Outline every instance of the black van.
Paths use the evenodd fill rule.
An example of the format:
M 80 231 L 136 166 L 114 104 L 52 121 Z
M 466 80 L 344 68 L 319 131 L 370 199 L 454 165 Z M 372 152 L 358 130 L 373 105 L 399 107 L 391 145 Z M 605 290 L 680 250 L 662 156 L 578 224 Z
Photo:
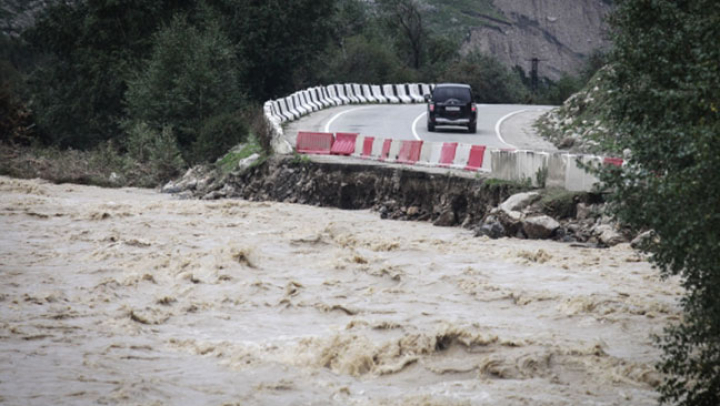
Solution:
M 436 127 L 445 125 L 452 126 L 463 126 L 467 127 L 470 133 L 476 133 L 477 129 L 477 108 L 473 100 L 472 91 L 470 86 L 466 84 L 442 83 L 444 84 L 437 84 L 433 90 L 431 95 L 425 95 L 425 98 L 428 103 L 427 122 L 427 127 L 428 131 L 434 131 Z

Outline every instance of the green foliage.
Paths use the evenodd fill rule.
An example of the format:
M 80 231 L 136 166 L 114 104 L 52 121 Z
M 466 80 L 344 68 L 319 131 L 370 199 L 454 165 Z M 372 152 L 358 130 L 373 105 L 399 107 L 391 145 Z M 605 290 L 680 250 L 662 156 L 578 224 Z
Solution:
M 234 149 L 227 153 L 216 162 L 216 167 L 224 174 L 232 172 L 238 167 L 238 163 L 254 154 L 258 154 L 262 157 L 258 162 L 262 162 L 266 156 L 266 155 L 258 139 L 254 136 L 250 136 L 245 144 L 240 145 L 238 149 Z
M 200 162 L 210 162 L 222 155 L 235 145 L 246 139 L 248 134 L 248 127 L 244 118 L 235 113 L 226 113 L 212 117 L 204 122 L 197 139 L 193 145 L 193 155 L 196 160 Z
M 681 302 L 685 313 L 682 322 L 668 328 L 659 343 L 665 354 L 659 367 L 668 377 L 660 388 L 661 402 L 669 404 L 708 406 L 720 404 L 720 297 L 717 293 L 720 287 L 720 179 L 717 175 L 720 159 L 720 51 L 716 41 L 720 36 L 720 3 L 714 0 L 650 1 L 620 0 L 613 18 L 616 48 L 612 56 L 612 82 L 617 86 L 611 97 L 610 115 L 619 133 L 618 146 L 632 149 L 632 159 L 624 170 L 609 170 L 602 177 L 613 188 L 617 214 L 621 220 L 638 229 L 652 229 L 658 238 L 649 241 L 646 247 L 664 276 L 679 275 L 688 294 Z
M 85 148 L 120 135 L 119 119 L 122 115 L 122 103 L 128 72 L 149 49 L 151 35 L 159 24 L 175 11 L 184 7 L 186 2 L 175 0 L 131 0 L 123 2 L 93 0 L 85 2 L 61 2 L 45 10 L 34 27 L 25 33 L 25 37 L 38 55 L 39 61 L 28 81 L 32 104 L 39 130 L 48 141 L 58 145 Z
M 155 130 L 169 125 L 176 129 L 179 143 L 188 161 L 197 162 L 211 159 L 219 155 L 217 148 L 227 147 L 229 142 L 241 139 L 245 132 L 235 121 L 224 119 L 241 105 L 241 96 L 237 86 L 238 82 L 237 62 L 233 48 L 217 25 L 211 24 L 202 31 L 190 25 L 185 18 L 175 17 L 170 24 L 155 35 L 152 56 L 147 60 L 142 69 L 129 83 L 126 95 L 128 116 L 132 122 L 146 122 Z M 234 130 L 239 131 L 230 135 L 228 125 L 232 121 Z
M 493 58 L 479 53 L 474 53 L 461 60 L 454 63 L 442 74 L 441 81 L 450 82 L 466 83 L 472 86 L 476 102 L 489 103 L 518 103 L 527 97 L 526 90 L 516 75 Z
M 218 0 L 212 4 L 223 17 L 223 28 L 232 43 L 238 44 L 238 59 L 249 63 L 242 77 L 242 82 L 249 88 L 249 93 L 254 100 L 267 100 L 274 97 L 284 96 L 312 83 L 318 57 L 325 48 L 333 31 L 331 26 L 335 0 L 302 0 L 284 1 Z
M 166 181 L 179 175 L 185 166 L 180 150 L 177 145 L 176 137 L 171 128 L 166 126 L 162 130 L 153 140 L 150 150 L 150 161 L 153 171 L 153 175 L 158 183 Z
M 154 185 L 166 181 L 179 174 L 186 165 L 182 158 L 176 139 L 171 127 L 167 126 L 160 131 L 156 131 L 144 122 L 136 122 L 129 128 L 127 137 L 125 141 L 125 147 L 129 159 L 127 165 L 135 167 L 149 167 L 149 171 L 145 171 L 146 181 L 141 183 Z
M 396 54 L 382 39 L 364 35 L 358 35 L 344 40 L 342 45 L 332 48 L 327 56 L 324 64 L 327 68 L 321 75 L 322 79 L 327 83 L 397 83 L 411 80 L 412 74 L 398 58 Z

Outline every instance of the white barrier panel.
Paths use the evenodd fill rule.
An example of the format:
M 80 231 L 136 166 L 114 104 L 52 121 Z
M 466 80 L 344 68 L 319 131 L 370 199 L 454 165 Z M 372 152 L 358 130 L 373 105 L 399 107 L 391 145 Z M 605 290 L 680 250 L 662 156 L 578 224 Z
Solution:
M 599 182 L 599 179 L 586 171 L 578 165 L 578 159 L 582 164 L 594 167 L 600 166 L 602 163 L 602 158 L 595 156 L 572 155 L 568 154 L 564 156 L 566 163 L 566 169 L 565 188 L 569 191 L 590 191 L 595 184 Z
M 387 100 L 391 103 L 400 103 L 400 99 L 395 96 L 394 87 L 392 84 L 387 84 L 382 87 L 383 94 Z
M 432 88 L 430 85 L 426 84 L 420 84 L 421 91 L 424 98 L 424 95 L 430 95 L 432 92 Z
M 443 144 L 438 142 L 424 142 L 422 146 L 420 159 L 418 162 L 418 164 L 429 166 L 437 166 L 440 160 Z
M 344 85 L 345 89 L 345 93 L 352 103 L 356 104 L 360 103 L 360 99 L 356 96 L 351 84 L 346 84 Z
M 541 186 L 538 181 L 541 181 L 541 173 L 547 170 L 548 166 L 549 154 L 546 152 L 524 151 L 518 151 L 517 156 L 518 154 L 519 173 L 522 178 L 518 180 L 530 179 L 532 184 L 537 187 Z
M 371 87 L 372 93 L 373 96 L 377 99 L 379 103 L 388 103 L 388 99 L 384 96 L 380 87 L 380 86 L 376 85 L 372 85 Z
M 310 88 L 305 91 L 305 95 L 308 102 L 310 104 L 318 111 L 324 109 L 324 106 L 314 98 L 314 89 Z
M 342 100 L 338 96 L 335 88 L 333 85 L 329 85 L 328 87 L 327 85 L 328 96 L 331 101 L 337 106 L 343 105 L 344 104 Z
M 328 87 L 322 86 L 324 87 L 320 87 L 320 91 L 324 100 L 332 107 L 333 106 L 337 106 L 340 100 L 336 100 L 331 97 Z
M 300 116 L 299 112 L 295 110 L 294 106 L 292 103 L 291 97 L 287 97 L 283 99 L 282 100 L 282 104 L 284 105 L 286 114 L 290 116 L 292 121 L 293 120 L 298 119 Z
M 418 103 L 422 103 L 425 101 L 423 96 L 421 93 L 420 85 L 418 84 L 409 84 L 408 87 L 409 91 L 409 95 L 413 100 L 414 102 Z
M 350 99 L 345 95 L 344 86 L 342 85 L 337 84 L 332 86 L 336 89 L 336 97 L 340 99 L 342 102 L 342 104 L 350 104 Z
M 274 124 L 279 124 L 282 122 L 282 118 L 276 113 L 272 102 L 266 102 L 264 106 L 264 110 L 265 114 L 270 122 Z
M 324 102 L 319 96 L 318 98 L 318 88 L 310 88 L 309 91 L 310 97 L 313 102 L 317 105 L 320 106 L 320 109 L 323 109 L 329 106 L 329 103 Z
M 376 138 L 374 141 L 371 154 L 371 159 L 375 160 L 379 160 L 381 156 L 382 150 L 384 143 L 385 139 L 380 138 Z
M 359 135 L 356 138 L 354 154 L 353 152 L 352 156 L 356 157 L 360 157 L 362 154 L 364 145 L 364 141 L 366 137 Z
M 469 159 L 470 153 L 473 145 L 469 144 L 459 143 L 456 150 L 456 154 L 453 163 L 452 167 L 459 169 L 463 169 L 467 166 Z
M 359 103 L 364 104 L 368 103 L 369 101 L 364 95 L 361 86 L 358 84 L 353 84 L 352 86 L 353 88 L 355 97 L 359 100 Z
M 299 93 L 295 92 L 297 93 L 292 94 L 291 97 L 292 102 L 295 109 L 302 116 L 309 114 L 310 112 L 308 109 L 302 106 L 301 101 L 299 94 Z
M 291 113 L 290 113 L 287 102 L 285 99 L 281 99 L 277 101 L 278 108 L 282 116 L 286 118 L 286 121 L 291 121 L 295 119 L 295 116 Z
M 516 151 L 511 151 L 493 150 L 491 153 L 491 172 L 493 177 L 499 179 L 513 181 L 518 181 L 520 177 L 519 174 L 519 166 L 517 160 L 517 155 Z
M 395 88 L 397 92 L 397 96 L 400 101 L 407 104 L 413 103 L 413 99 L 412 99 L 407 95 L 406 86 L 405 84 L 400 84 L 395 86 Z
M 310 112 L 314 112 L 319 110 L 319 106 L 315 105 L 310 99 L 309 94 L 310 93 L 306 90 L 299 92 L 302 102 L 303 107 L 310 110 Z
M 565 188 L 566 181 L 567 165 L 566 159 L 562 156 L 568 154 L 554 153 L 549 155 L 548 164 L 548 171 L 546 185 L 548 187 Z
M 388 156 L 385 162 L 390 162 L 388 163 L 396 162 L 401 148 L 402 142 L 401 140 L 392 140 Z
M 370 88 L 370 86 L 365 84 L 361 86 L 363 91 L 364 96 L 368 101 L 370 103 L 376 103 L 380 101 L 374 97 Z

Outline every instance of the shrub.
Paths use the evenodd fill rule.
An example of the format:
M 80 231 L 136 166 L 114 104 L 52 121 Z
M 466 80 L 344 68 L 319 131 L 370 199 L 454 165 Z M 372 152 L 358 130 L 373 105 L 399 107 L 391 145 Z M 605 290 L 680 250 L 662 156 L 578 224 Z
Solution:
M 244 118 L 235 113 L 225 113 L 213 117 L 205 121 L 193 146 L 192 162 L 206 162 L 213 161 L 227 152 L 230 148 L 246 139 L 248 134 L 248 127 Z

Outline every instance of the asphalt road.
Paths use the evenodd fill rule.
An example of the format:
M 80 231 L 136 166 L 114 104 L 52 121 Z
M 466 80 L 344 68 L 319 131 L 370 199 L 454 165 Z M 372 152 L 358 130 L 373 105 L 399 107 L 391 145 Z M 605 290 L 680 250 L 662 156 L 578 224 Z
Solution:
M 478 126 L 476 134 L 470 134 L 464 127 L 442 127 L 433 132 L 428 132 L 426 126 L 426 104 L 398 105 L 382 104 L 380 105 L 351 105 L 336 107 L 313 113 L 289 124 L 285 131 L 288 141 L 294 145 L 297 131 L 342 132 L 350 132 L 382 138 L 421 140 L 432 142 L 457 142 L 488 146 L 490 148 L 513 148 L 517 146 L 514 140 L 514 135 L 501 130 L 501 124 L 516 115 L 532 113 L 537 114 L 541 111 L 549 110 L 553 106 L 521 105 L 500 105 L 478 104 Z

